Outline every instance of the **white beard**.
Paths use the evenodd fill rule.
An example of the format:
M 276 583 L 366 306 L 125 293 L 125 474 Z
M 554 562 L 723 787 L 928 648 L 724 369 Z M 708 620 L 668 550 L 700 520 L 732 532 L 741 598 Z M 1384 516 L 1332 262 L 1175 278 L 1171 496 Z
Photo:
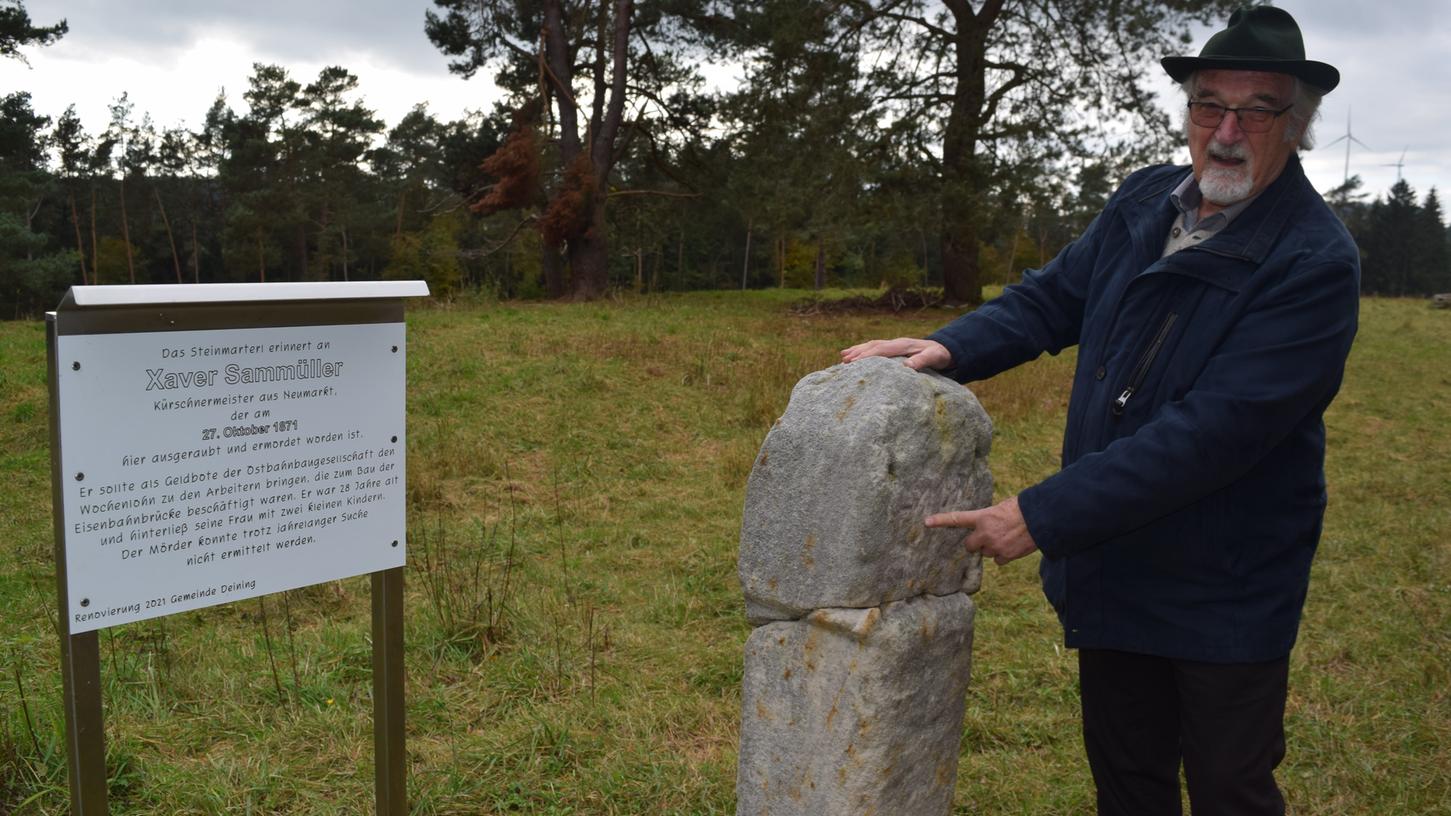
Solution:
M 1228 146 L 1211 142 L 1207 148 L 1210 156 L 1242 159 L 1243 163 L 1234 167 L 1207 166 L 1198 181 L 1201 194 L 1205 200 L 1222 207 L 1232 205 L 1249 197 L 1253 189 L 1253 159 L 1243 145 Z

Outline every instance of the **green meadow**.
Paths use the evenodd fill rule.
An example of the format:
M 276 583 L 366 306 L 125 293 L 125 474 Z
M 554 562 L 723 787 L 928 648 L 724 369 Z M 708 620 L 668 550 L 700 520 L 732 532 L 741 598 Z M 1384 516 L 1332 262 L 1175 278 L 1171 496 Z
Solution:
M 799 376 L 835 363 L 837 348 L 871 336 L 921 335 L 952 317 L 946 310 L 849 315 L 793 313 L 801 291 L 640 296 L 589 304 L 465 301 L 418 306 L 409 311 L 407 721 L 410 801 L 415 814 L 733 814 L 742 646 L 749 631 L 734 568 L 744 488 L 756 451 Z M 1451 314 L 1415 300 L 1367 299 L 1344 388 L 1328 416 L 1330 507 L 1292 670 L 1283 781 L 1293 814 L 1435 814 L 1451 803 Z M 369 582 L 359 577 L 101 632 L 111 812 L 118 814 L 359 814 L 373 812 Z M 0 814 L 61 814 L 68 809 L 55 614 L 44 331 L 40 322 L 0 323 Z M 1081 814 L 1091 812 L 1091 788 L 1078 734 L 1074 661 L 1036 584 L 1036 555 L 1001 568 L 989 564 L 982 591 L 955 806 L 956 814 Z M 973 386 L 997 426 L 991 462 L 1001 498 L 1054 471 L 1073 358 L 1064 353 Z

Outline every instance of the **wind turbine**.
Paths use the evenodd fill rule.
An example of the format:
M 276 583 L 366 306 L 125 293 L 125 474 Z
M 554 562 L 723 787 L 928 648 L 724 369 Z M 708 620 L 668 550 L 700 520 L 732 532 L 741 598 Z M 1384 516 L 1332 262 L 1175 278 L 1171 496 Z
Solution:
M 1404 165 L 1404 158 L 1408 148 L 1405 148 L 1402 153 L 1399 160 L 1395 163 L 1386 163 L 1381 166 L 1393 167 L 1397 167 L 1397 180 L 1398 182 L 1402 180 L 1402 169 Z
M 1348 183 L 1349 172 L 1348 174 L 1351 142 L 1353 142 L 1368 150 L 1372 149 L 1351 134 L 1351 113 L 1348 107 L 1347 114 L 1347 131 L 1344 135 L 1334 140 L 1325 146 L 1328 147 L 1343 141 L 1346 143 L 1346 153 L 1344 175 L 1343 183 Z

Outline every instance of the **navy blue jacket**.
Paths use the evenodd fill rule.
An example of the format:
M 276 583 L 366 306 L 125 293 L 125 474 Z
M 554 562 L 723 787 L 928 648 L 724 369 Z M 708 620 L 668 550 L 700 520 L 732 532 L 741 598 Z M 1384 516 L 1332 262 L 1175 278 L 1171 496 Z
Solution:
M 954 368 L 944 372 L 963 382 L 985 378 L 1041 355 L 1077 344 L 1079 349 L 1059 472 L 1019 494 L 1020 508 L 1040 550 L 1043 590 L 1063 623 L 1067 646 L 1113 649 L 1209 662 L 1253 662 L 1285 656 L 1294 643 L 1325 508 L 1323 413 L 1339 386 L 1357 324 L 1360 264 L 1353 240 L 1305 177 L 1296 156 L 1277 179 L 1225 229 L 1202 243 L 1160 259 L 1176 211 L 1168 196 L 1190 169 L 1157 165 L 1131 175 L 1084 234 L 1042 269 L 1028 272 L 1001 296 L 931 336 L 951 351 Z

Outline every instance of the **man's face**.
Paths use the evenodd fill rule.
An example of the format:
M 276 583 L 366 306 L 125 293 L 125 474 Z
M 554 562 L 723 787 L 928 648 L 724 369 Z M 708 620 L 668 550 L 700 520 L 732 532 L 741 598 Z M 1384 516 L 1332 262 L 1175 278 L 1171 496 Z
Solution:
M 1217 127 L 1209 128 L 1185 121 L 1194 174 L 1204 197 L 1200 215 L 1207 215 L 1258 194 L 1277 178 L 1295 147 L 1294 141 L 1285 139 L 1291 124 L 1288 115 L 1278 116 L 1265 133 L 1247 133 L 1242 129 L 1237 115 L 1227 112 Z M 1258 107 L 1278 110 L 1292 103 L 1293 79 L 1286 74 L 1232 70 L 1207 70 L 1199 73 L 1192 101 L 1215 103 L 1229 108 Z

